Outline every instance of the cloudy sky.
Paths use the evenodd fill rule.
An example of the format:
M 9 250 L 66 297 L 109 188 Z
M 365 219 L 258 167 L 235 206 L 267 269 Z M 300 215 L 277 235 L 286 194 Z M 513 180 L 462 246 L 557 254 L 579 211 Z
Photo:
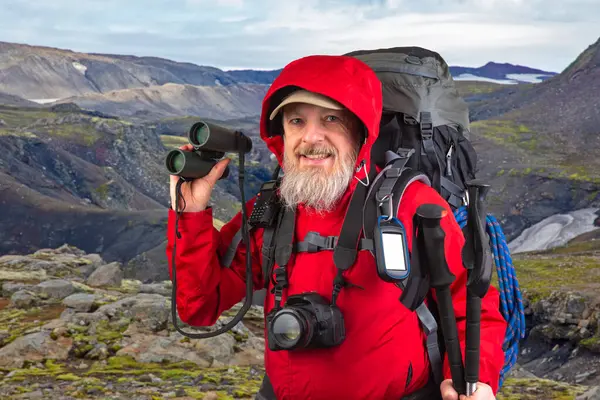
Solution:
M 0 41 L 15 42 L 64 48 L 84 52 L 131 54 L 141 56 L 157 56 L 227 69 L 234 68 L 277 69 L 296 58 L 311 54 L 339 54 L 358 49 L 413 45 L 429 47 L 441 53 L 451 65 L 480 66 L 489 61 L 514 63 L 556 72 L 562 71 L 581 52 L 600 37 L 600 0 L 280 0 L 0 0 Z

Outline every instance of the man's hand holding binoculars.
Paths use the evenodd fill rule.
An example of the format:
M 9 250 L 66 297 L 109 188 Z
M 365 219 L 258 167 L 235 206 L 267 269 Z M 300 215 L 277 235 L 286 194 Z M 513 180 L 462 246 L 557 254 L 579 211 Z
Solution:
M 186 181 L 181 186 L 181 197 L 179 200 L 179 209 L 182 209 L 185 203 L 185 208 L 184 212 L 200 212 L 207 208 L 212 192 L 214 186 L 223 174 L 230 161 L 230 158 L 224 158 L 215 164 L 208 174 L 204 177 Z M 176 186 L 180 176 L 170 175 L 170 188 L 171 208 L 176 211 Z M 195 148 L 190 144 L 186 144 L 178 148 L 185 151 L 191 151 Z

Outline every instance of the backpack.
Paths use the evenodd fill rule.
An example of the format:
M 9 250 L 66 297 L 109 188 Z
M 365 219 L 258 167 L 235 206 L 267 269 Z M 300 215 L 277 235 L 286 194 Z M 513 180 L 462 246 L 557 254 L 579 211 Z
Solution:
M 403 192 L 410 183 L 417 180 L 430 184 L 448 203 L 459 225 L 467 238 L 467 205 L 469 201 L 466 182 L 476 179 L 477 154 L 469 139 L 469 108 L 457 91 L 447 63 L 438 53 L 421 47 L 396 47 L 384 49 L 355 51 L 345 54 L 360 59 L 372 68 L 382 83 L 383 105 L 379 136 L 373 146 L 371 156 L 375 164 L 383 169 L 372 183 L 363 212 L 363 226 L 366 237 L 370 236 L 377 218 L 382 212 L 377 208 L 380 204 L 395 217 Z M 522 298 L 507 243 L 499 223 L 489 212 L 486 216 L 485 227 L 498 278 L 502 314 L 508 324 L 504 342 L 505 362 L 500 374 L 499 389 L 503 384 L 505 377 L 517 360 L 519 340 L 525 337 L 525 322 Z M 427 336 L 427 346 L 435 380 L 440 382 L 440 356 L 435 348 L 443 348 L 443 339 L 437 327 L 439 318 L 434 307 L 428 307 L 423 303 L 415 309 Z M 389 205 L 380 202 L 387 194 L 391 200 Z M 389 169 L 386 177 L 386 165 Z
M 372 68 L 382 83 L 383 107 L 379 135 L 371 150 L 371 159 L 381 170 L 369 183 L 367 188 L 360 186 L 356 189 L 366 191 L 366 199 L 362 207 L 362 223 L 344 223 L 339 237 L 324 237 L 312 231 L 305 239 L 294 246 L 297 251 L 333 250 L 338 242 L 358 243 L 359 250 L 373 251 L 373 229 L 377 219 L 382 214 L 394 217 L 405 189 L 413 182 L 418 180 L 430 185 L 448 202 L 461 229 L 467 229 L 467 204 L 469 200 L 465 183 L 476 178 L 477 154 L 469 139 L 469 113 L 467 104 L 459 95 L 445 60 L 436 52 L 418 47 L 397 47 L 388 49 L 362 50 L 344 54 L 360 59 Z M 500 388 L 506 375 L 516 361 L 519 341 L 526 334 L 522 299 L 507 243 L 499 223 L 491 214 L 487 214 L 485 225 L 498 277 L 502 315 L 509 324 L 504 341 L 505 363 L 500 375 Z M 445 343 L 438 327 L 440 319 L 429 295 L 429 307 L 424 301 L 414 307 L 427 337 L 427 349 L 434 381 L 439 384 L 442 380 L 442 356 Z M 278 224 L 264 229 L 262 253 L 265 288 L 269 286 L 274 263 Z M 241 229 L 221 258 L 223 266 L 230 265 L 241 238 Z M 364 238 L 356 240 L 362 227 Z M 354 208 L 347 214 L 356 215 Z M 278 169 L 272 179 L 277 179 Z M 346 235 L 353 230 L 356 235 Z

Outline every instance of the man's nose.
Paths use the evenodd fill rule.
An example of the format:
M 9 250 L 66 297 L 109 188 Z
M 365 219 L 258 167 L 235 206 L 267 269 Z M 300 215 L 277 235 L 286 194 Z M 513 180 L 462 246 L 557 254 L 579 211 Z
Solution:
M 311 143 L 315 143 L 322 142 L 325 138 L 325 130 L 321 124 L 313 121 L 306 122 L 304 133 L 302 139 L 304 142 Z

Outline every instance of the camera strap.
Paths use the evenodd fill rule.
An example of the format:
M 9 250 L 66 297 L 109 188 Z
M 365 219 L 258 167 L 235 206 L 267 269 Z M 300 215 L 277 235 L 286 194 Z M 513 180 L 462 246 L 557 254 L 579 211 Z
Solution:
M 275 260 L 278 267 L 275 270 L 274 285 L 272 292 L 275 296 L 275 304 L 274 309 L 278 311 L 281 307 L 282 294 L 284 289 L 288 287 L 287 269 L 287 265 L 293 251 L 294 246 L 293 241 L 295 228 L 296 208 L 285 207 L 283 211 L 283 215 L 277 230 L 277 242 L 275 250 Z

